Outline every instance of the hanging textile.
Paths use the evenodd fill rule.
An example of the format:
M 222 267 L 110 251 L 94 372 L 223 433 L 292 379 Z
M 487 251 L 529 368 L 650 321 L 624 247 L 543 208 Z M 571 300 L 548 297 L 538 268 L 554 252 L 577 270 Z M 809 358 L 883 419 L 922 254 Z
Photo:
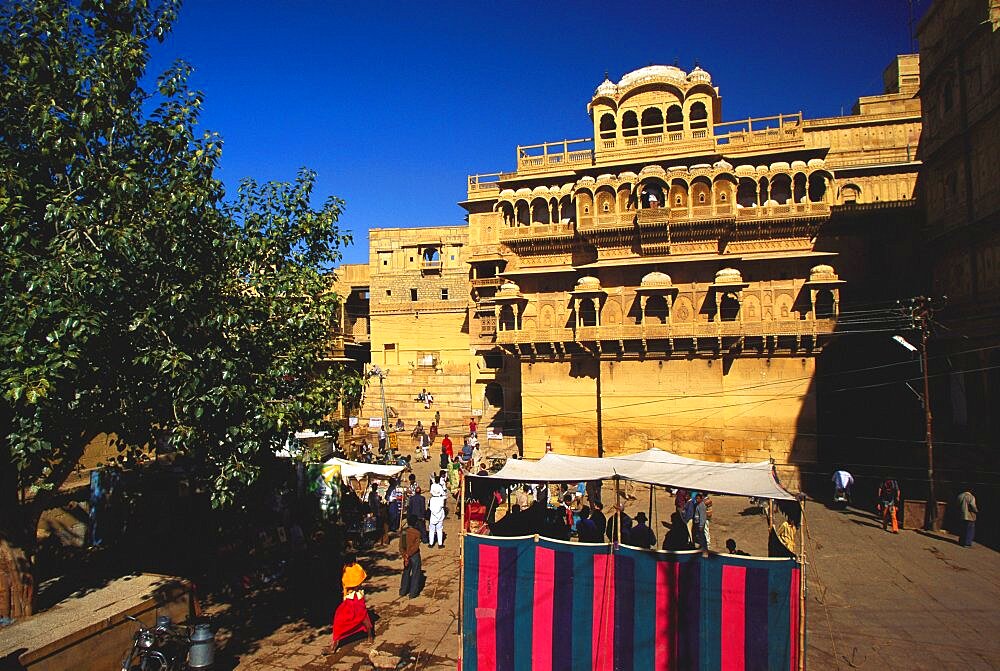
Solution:
M 465 535 L 462 670 L 513 669 L 677 670 L 706 669 L 798 669 L 798 650 L 800 569 L 794 560 L 644 551 L 621 546 L 612 553 L 611 545 L 585 545 L 525 537 L 512 539 Z

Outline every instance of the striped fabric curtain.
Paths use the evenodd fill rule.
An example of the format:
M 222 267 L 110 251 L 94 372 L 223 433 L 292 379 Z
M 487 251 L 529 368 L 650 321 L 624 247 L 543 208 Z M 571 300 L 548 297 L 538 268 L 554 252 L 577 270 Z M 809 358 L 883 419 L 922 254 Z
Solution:
M 517 669 L 676 670 L 798 669 L 800 570 L 795 560 L 704 555 L 697 551 L 673 553 L 583 544 L 525 538 L 503 538 L 465 535 L 462 670 L 469 671 Z

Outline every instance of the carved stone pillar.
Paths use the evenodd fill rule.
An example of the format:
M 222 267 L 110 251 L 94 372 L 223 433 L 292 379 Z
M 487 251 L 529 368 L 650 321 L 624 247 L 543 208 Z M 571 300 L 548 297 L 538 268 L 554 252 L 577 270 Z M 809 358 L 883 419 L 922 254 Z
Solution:
M 640 297 L 640 325 L 645 326 L 646 306 L 648 300 L 648 296 L 643 293 Z
M 574 297 L 573 299 L 574 313 L 575 325 L 576 329 L 579 329 L 581 325 L 580 313 L 580 309 L 581 299 Z
M 595 312 L 595 326 L 601 326 L 600 313 L 600 298 L 596 296 L 590 299 L 593 304 Z

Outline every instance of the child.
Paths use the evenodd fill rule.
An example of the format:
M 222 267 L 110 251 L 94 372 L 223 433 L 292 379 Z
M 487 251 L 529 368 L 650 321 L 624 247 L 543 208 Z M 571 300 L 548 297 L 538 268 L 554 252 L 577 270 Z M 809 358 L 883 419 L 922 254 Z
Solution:
M 345 564 L 342 576 L 342 581 L 344 592 L 344 598 L 334 614 L 332 630 L 331 651 L 335 652 L 342 640 L 356 633 L 363 631 L 367 633 L 370 642 L 374 642 L 374 627 L 366 605 L 363 591 L 358 588 L 367 577 L 365 570 L 357 563 L 355 554 L 347 554 L 345 558 Z

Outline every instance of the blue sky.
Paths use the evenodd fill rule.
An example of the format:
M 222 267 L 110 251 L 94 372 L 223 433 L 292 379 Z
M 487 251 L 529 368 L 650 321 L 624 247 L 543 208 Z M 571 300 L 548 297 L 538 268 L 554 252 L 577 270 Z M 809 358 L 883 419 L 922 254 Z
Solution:
M 347 200 L 342 223 L 355 234 L 355 244 L 345 251 L 345 262 L 366 262 L 368 228 L 462 224 L 467 174 L 514 169 L 515 145 L 589 137 L 592 131 L 585 107 L 607 69 L 612 79 L 652 62 L 691 68 L 697 60 L 721 90 L 724 120 L 803 111 L 808 119 L 848 112 L 858 96 L 882 92 L 881 72 L 895 54 L 910 52 L 907 0 L 760 2 L 710 0 L 613 3 L 577 2 L 341 2 L 334 0 L 188 0 L 168 41 L 153 48 L 152 72 L 161 70 L 177 57 L 194 65 L 193 85 L 207 94 L 202 126 L 221 133 L 225 140 L 221 175 L 231 193 L 241 178 L 290 180 L 303 165 L 319 172 L 316 206 L 331 193 Z M 916 13 L 924 11 L 930 0 L 916 0 Z

